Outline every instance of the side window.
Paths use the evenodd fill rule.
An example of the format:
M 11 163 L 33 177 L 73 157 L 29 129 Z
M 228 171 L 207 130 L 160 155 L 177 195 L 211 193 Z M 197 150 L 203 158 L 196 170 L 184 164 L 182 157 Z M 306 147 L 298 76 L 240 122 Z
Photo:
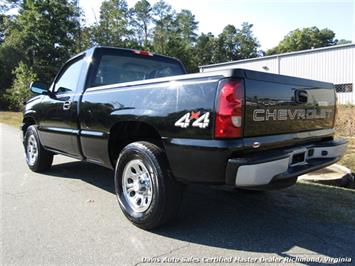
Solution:
M 82 67 L 82 58 L 78 59 L 80 60 L 76 60 L 65 67 L 64 71 L 59 78 L 55 84 L 54 88 L 54 92 L 58 94 L 64 94 L 73 93 L 77 90 L 76 89 L 79 79 Z

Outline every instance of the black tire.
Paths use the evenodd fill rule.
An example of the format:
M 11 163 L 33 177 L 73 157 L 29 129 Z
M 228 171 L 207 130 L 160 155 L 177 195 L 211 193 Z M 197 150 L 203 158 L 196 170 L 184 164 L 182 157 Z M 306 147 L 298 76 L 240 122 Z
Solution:
M 53 153 L 44 149 L 40 142 L 37 131 L 35 126 L 29 126 L 26 131 L 24 138 L 24 142 L 25 154 L 26 162 L 28 166 L 32 171 L 37 172 L 42 172 L 47 170 L 51 167 L 53 160 Z M 32 157 L 33 159 L 29 158 L 31 157 L 28 149 L 29 143 L 30 142 L 35 142 L 36 146 L 37 156 Z
M 178 213 L 182 197 L 183 189 L 183 185 L 175 180 L 170 171 L 166 156 L 163 150 L 157 146 L 149 142 L 145 142 L 135 142 L 128 145 L 121 152 L 116 164 L 115 173 L 115 189 L 119 204 L 124 214 L 133 224 L 142 229 L 149 230 L 162 225 L 172 220 Z M 145 211 L 139 212 L 133 210 L 124 195 L 122 181 L 124 170 L 127 164 L 134 160 L 137 160 L 143 163 L 150 175 L 151 181 L 152 194 L 150 204 Z

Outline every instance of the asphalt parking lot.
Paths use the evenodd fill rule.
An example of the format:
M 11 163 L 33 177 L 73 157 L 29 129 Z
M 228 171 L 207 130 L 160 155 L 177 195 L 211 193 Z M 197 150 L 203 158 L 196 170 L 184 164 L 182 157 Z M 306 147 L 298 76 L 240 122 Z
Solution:
M 111 171 L 101 167 L 57 156 L 52 169 L 45 174 L 37 174 L 30 171 L 25 164 L 20 138 L 20 132 L 15 128 L 1 124 L 1 230 L 1 265 L 71 264 L 132 265 L 143 264 L 148 261 L 159 262 L 166 258 L 173 262 L 180 263 L 184 260 L 211 262 L 231 258 L 245 260 L 249 258 L 274 259 L 305 257 L 309 258 L 324 257 L 346 257 L 355 259 L 355 225 L 352 214 L 349 219 L 341 220 L 327 216 L 315 215 L 312 195 L 306 199 L 299 194 L 300 188 L 295 187 L 280 191 L 261 193 L 232 192 L 208 187 L 190 186 L 186 190 L 179 217 L 172 225 L 149 232 L 138 229 L 129 223 L 119 209 L 113 190 L 113 175 Z

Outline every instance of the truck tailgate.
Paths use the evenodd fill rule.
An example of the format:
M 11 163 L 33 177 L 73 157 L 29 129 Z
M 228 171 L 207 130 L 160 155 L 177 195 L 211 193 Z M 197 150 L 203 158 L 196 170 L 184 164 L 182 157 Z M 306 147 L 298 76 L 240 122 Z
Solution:
M 255 74 L 245 80 L 245 102 L 244 136 L 248 137 L 266 135 L 272 135 L 290 133 L 331 128 L 333 127 L 335 112 L 335 102 L 336 104 L 335 92 L 332 84 L 310 80 L 270 74 Z

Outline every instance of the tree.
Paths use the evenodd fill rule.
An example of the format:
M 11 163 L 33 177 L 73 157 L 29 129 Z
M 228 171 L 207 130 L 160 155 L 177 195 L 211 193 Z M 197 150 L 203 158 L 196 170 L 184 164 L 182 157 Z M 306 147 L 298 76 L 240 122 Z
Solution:
M 305 28 L 301 29 L 297 29 L 287 34 L 284 38 L 276 47 L 270 49 L 265 53 L 268 55 L 288 52 L 297 51 L 315 48 L 330 46 L 337 44 L 338 41 L 335 39 L 335 33 L 331 30 L 326 28 L 321 30 L 314 26 L 314 27 Z
M 11 5 L 1 6 L 2 10 L 16 6 L 18 13 L 13 16 L 5 16 L 5 23 L 0 50 L 0 94 L 2 106 L 4 102 L 4 93 L 7 89 L 7 94 L 12 96 L 17 95 L 8 92 L 15 74 L 14 69 L 20 66 L 20 61 L 23 70 L 23 64 L 34 72 L 38 78 L 44 82 L 50 83 L 60 67 L 69 57 L 78 52 L 80 48 L 77 41 L 80 30 L 79 19 L 80 11 L 77 5 L 77 0 L 28 0 L 24 1 L 14 0 L 6 0 Z M 13 85 L 10 89 L 16 89 Z
M 12 81 L 14 77 L 13 71 L 24 56 L 23 51 L 17 47 L 13 45 L 9 45 L 5 43 L 5 39 L 8 38 L 9 34 L 14 28 L 14 22 L 13 24 L 14 17 L 3 14 L 0 17 L 2 24 L 0 24 L 0 108 L 5 109 L 7 102 L 4 95 L 6 90 L 11 86 Z
M 22 110 L 24 102 L 32 95 L 29 89 L 29 86 L 31 82 L 37 79 L 37 76 L 32 69 L 22 62 L 20 62 L 17 68 L 13 72 L 15 79 L 13 84 L 10 89 L 7 90 L 5 96 L 8 101 L 10 109 L 18 111 Z
M 4 14 L 0 14 L 0 46 L 1 44 L 4 40 L 5 36 L 5 31 L 6 29 L 5 24 L 6 16 Z
M 229 25 L 225 26 L 221 34 L 219 34 L 217 41 L 217 45 L 214 57 L 217 62 L 221 62 L 228 61 L 237 60 L 237 53 L 238 45 L 236 39 L 237 29 L 232 25 Z
M 22 57 L 18 50 L 12 47 L 5 46 L 1 45 L 0 48 L 0 110 L 4 110 L 8 109 L 8 102 L 5 96 L 6 90 L 10 87 L 14 77 L 13 69 L 15 69 Z
M 6 37 L 3 45 L 17 50 L 23 57 L 21 60 L 35 71 L 40 79 L 46 82 L 50 82 L 60 66 L 73 54 L 79 51 L 75 41 L 78 36 L 80 26 L 78 21 L 79 13 L 76 0 L 28 0 L 21 2 L 18 16 L 14 19 L 12 27 Z
M 11 20 L 15 19 L 13 15 L 8 15 L 5 13 L 12 9 L 17 8 L 18 8 L 19 4 L 20 4 L 20 0 L 2 0 L 2 1 L 0 4 L 0 44 L 3 43 L 4 40 L 9 28 L 10 28 L 11 24 Z
M 176 12 L 172 8 L 172 7 L 162 0 L 160 0 L 154 4 L 153 9 L 153 19 L 155 26 L 153 32 L 153 51 L 163 54 L 167 54 L 169 52 L 168 47 L 168 43 L 170 40 L 175 38 L 176 26 Z
M 218 63 L 215 59 L 215 51 L 217 51 L 217 40 L 212 33 L 208 33 L 206 34 L 202 33 L 197 39 L 196 44 L 194 47 L 194 60 L 197 66 L 205 65 L 209 64 Z
M 189 72 L 194 72 L 198 70 L 196 63 L 194 61 L 193 48 L 195 44 L 197 35 L 196 31 L 199 23 L 195 20 L 195 16 L 188 10 L 183 10 L 177 14 L 167 3 L 162 0 L 159 0 L 153 7 L 153 19 L 155 26 L 153 32 L 153 51 L 159 53 L 179 58 L 185 65 Z
M 197 37 L 198 22 L 195 20 L 195 16 L 188 10 L 181 10 L 181 12 L 177 13 L 175 19 L 172 24 L 172 31 L 169 40 L 167 44 L 168 55 L 176 57 L 180 59 L 184 64 L 188 72 L 194 72 L 198 71 L 198 66 L 194 58 L 194 53 L 193 49 L 195 45 Z
M 102 2 L 100 9 L 100 21 L 93 26 L 91 30 L 93 37 L 93 44 L 98 45 L 112 46 L 121 47 L 127 47 L 131 33 L 128 28 L 129 22 L 129 11 L 127 3 L 125 0 L 109 0 Z
M 83 26 L 80 30 L 80 42 L 81 50 L 85 50 L 95 45 L 94 37 L 94 32 L 96 29 L 96 27 L 94 26 L 87 26 L 89 27 Z
M 149 40 L 151 35 L 151 31 L 152 15 L 152 7 L 148 1 L 144 0 L 140 0 L 135 4 L 134 8 L 131 9 L 131 13 L 132 19 L 131 23 L 133 30 L 133 31 L 136 36 L 137 41 L 139 45 L 146 49 L 150 46 Z
M 242 23 L 242 27 L 240 30 L 233 25 L 228 25 L 224 28 L 222 32 L 218 37 L 217 41 L 217 45 L 214 57 L 214 61 L 219 62 L 238 60 L 255 57 L 259 56 L 258 55 L 258 47 L 260 46 L 257 40 L 253 35 L 252 30 L 253 25 L 248 23 Z
M 348 44 L 352 43 L 352 41 L 351 40 L 341 39 L 337 42 L 337 45 Z
M 197 34 L 196 32 L 198 28 L 198 23 L 195 18 L 195 17 L 190 10 L 187 10 L 183 9 L 182 11 L 177 14 L 176 18 L 177 28 L 177 32 L 182 40 L 184 40 L 190 46 L 191 46 L 196 42 Z
M 238 43 L 237 55 L 237 59 L 239 60 L 244 59 L 257 57 L 259 54 L 258 49 L 260 46 L 257 40 L 253 35 L 252 30 L 253 24 L 250 24 L 245 22 L 243 23 L 242 24 L 242 28 L 239 30 L 237 30 L 236 38 L 236 42 Z

